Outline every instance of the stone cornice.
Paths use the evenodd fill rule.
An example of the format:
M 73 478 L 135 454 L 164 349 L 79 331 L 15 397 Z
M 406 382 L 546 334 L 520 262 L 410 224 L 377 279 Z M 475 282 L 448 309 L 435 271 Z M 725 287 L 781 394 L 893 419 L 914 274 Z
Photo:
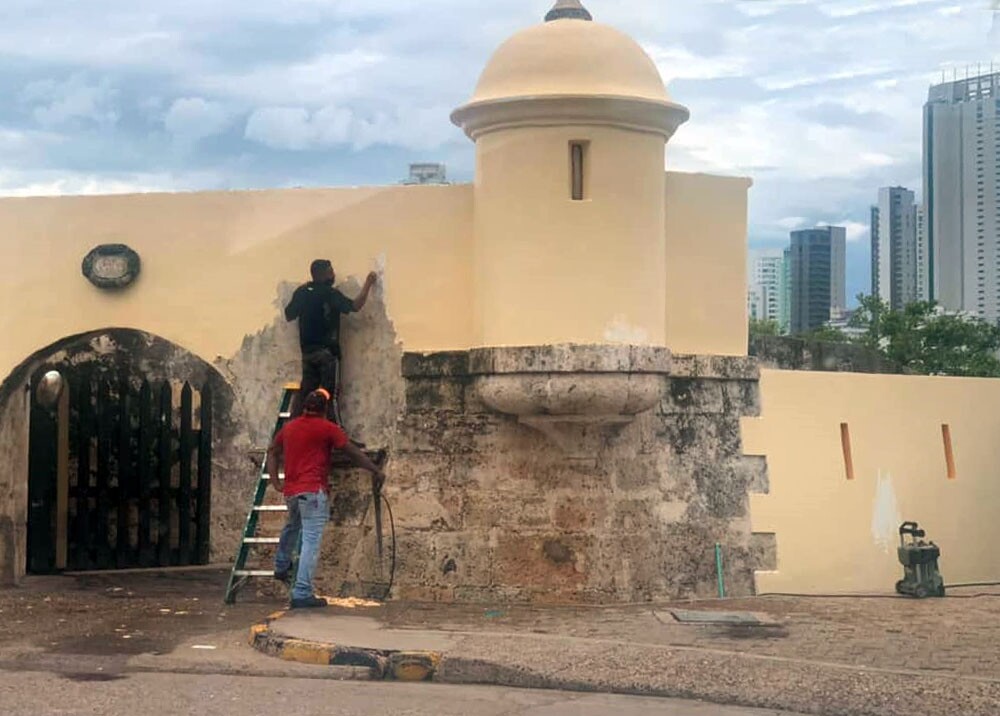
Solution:
M 451 116 L 452 122 L 462 128 L 473 141 L 487 133 L 510 128 L 573 125 L 588 125 L 609 126 L 662 135 L 665 141 L 669 140 L 679 126 L 688 120 L 690 113 L 686 107 L 673 102 L 607 95 L 550 95 L 506 98 L 473 102 L 454 111 Z

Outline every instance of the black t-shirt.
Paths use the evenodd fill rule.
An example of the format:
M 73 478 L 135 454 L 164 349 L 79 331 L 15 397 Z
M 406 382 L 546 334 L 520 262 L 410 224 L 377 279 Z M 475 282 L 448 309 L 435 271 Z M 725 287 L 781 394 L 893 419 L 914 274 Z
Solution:
M 329 284 L 311 282 L 296 289 L 290 302 L 284 311 L 287 320 L 299 320 L 300 343 L 303 353 L 324 349 L 331 349 L 339 356 L 340 315 L 354 311 L 353 302 L 338 290 Z

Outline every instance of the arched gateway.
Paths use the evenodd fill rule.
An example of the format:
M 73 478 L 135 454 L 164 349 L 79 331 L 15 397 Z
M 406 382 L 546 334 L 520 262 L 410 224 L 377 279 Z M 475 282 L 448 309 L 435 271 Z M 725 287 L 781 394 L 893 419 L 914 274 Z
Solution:
M 0 387 L 0 412 L 19 400 L 26 402 L 27 425 L 0 444 L 0 458 L 23 469 L 12 471 L 14 500 L 4 504 L 1 525 L 7 525 L 5 563 L 32 573 L 77 570 L 164 566 L 207 563 L 210 559 L 213 414 L 227 415 L 233 398 L 229 386 L 211 365 L 167 340 L 133 329 L 107 329 L 66 337 L 38 351 L 20 364 Z M 61 391 L 46 396 L 39 384 L 53 371 L 61 375 Z

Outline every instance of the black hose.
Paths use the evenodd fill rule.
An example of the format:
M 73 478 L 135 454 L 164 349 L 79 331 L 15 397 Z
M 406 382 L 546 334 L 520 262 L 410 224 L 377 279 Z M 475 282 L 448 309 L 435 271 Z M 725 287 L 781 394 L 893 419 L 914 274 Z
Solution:
M 394 584 L 394 579 L 396 567 L 396 536 L 394 519 L 390 503 L 383 493 L 381 497 L 382 501 L 386 507 L 389 518 L 391 537 L 392 535 L 392 544 L 390 556 L 390 564 L 389 581 L 383 597 L 377 601 L 386 601 L 390 597 L 392 588 Z
M 755 597 L 776 597 L 799 598 L 832 599 L 911 599 L 905 595 L 893 594 L 813 594 L 791 593 L 759 593 Z M 948 594 L 942 598 L 953 599 L 968 599 L 988 597 L 1000 598 L 1000 593 L 981 593 L 965 595 Z M 1000 586 L 1000 583 L 974 583 L 945 585 L 946 590 L 955 588 Z

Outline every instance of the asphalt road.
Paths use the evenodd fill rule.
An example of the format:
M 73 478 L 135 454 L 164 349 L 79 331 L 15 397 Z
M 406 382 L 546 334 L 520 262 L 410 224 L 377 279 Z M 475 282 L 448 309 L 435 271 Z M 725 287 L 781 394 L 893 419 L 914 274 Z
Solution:
M 138 713 L 157 716 L 197 714 L 201 716 L 315 716 L 323 713 L 344 716 L 602 716 L 613 713 L 619 716 L 776 716 L 783 712 L 738 708 L 654 698 L 425 684 L 342 682 L 312 679 L 152 673 L 98 677 L 91 673 L 73 675 L 35 672 L 1 672 L 0 677 L 0 712 L 6 716 L 134 716 Z

